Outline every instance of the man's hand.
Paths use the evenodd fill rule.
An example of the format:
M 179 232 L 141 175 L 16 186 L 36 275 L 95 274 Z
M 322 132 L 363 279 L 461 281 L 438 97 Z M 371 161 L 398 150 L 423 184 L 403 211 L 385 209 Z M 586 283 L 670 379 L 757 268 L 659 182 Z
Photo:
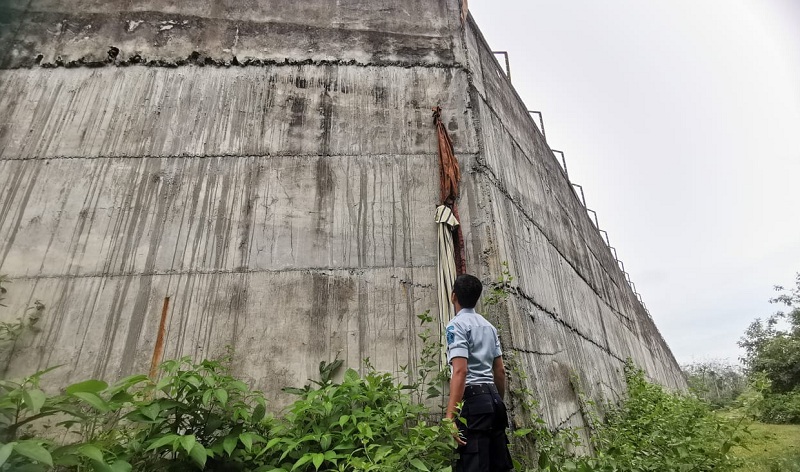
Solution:
M 449 417 L 445 419 L 446 427 L 450 428 L 450 432 L 453 437 L 459 446 L 465 446 L 466 442 L 456 424 L 454 419 Z
M 465 440 L 460 436 L 459 431 L 455 422 L 461 409 L 459 405 L 462 403 L 466 381 L 467 367 L 467 359 L 462 357 L 456 357 L 451 360 L 452 371 L 450 385 L 449 399 L 446 413 L 446 417 L 453 426 L 451 432 L 457 443 L 462 446 L 466 444 Z

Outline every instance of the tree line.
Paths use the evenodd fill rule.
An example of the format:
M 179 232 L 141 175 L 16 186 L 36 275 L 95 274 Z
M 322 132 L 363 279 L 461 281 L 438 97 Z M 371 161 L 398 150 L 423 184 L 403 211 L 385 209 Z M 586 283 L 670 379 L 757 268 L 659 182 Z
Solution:
M 751 323 L 737 344 L 744 349 L 744 356 L 740 359 L 741 365 L 724 361 L 703 362 L 682 366 L 691 389 L 699 396 L 718 409 L 735 407 L 744 409 L 753 417 L 766 423 L 783 424 L 800 424 L 800 273 L 797 273 L 794 287 L 775 286 L 778 295 L 769 301 L 780 307 L 778 311 L 765 319 L 759 318 Z

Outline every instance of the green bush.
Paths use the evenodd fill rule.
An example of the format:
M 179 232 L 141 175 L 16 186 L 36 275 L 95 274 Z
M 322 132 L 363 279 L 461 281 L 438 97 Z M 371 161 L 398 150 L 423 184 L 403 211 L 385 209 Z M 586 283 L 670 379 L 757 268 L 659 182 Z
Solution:
M 326 382 L 317 388 L 308 388 L 299 392 L 300 397 L 271 431 L 272 438 L 265 447 L 264 464 L 279 470 L 347 470 L 368 471 L 429 470 L 433 471 L 448 470 L 454 446 L 454 441 L 447 428 L 427 421 L 428 411 L 422 404 L 413 402 L 404 387 L 395 383 L 390 375 L 371 370 L 362 378 L 356 371 L 348 369 L 341 383 Z M 313 469 L 301 466 L 313 462 Z
M 0 470 L 44 471 L 56 466 L 64 470 L 126 471 L 135 470 L 189 470 L 196 468 L 211 470 L 232 470 L 234 464 L 246 462 L 252 458 L 252 443 L 267 442 L 263 435 L 268 432 L 272 420 L 266 416 L 266 403 L 261 393 L 251 391 L 246 384 L 230 376 L 223 362 L 207 360 L 195 365 L 186 359 L 165 362 L 161 367 L 163 378 L 156 384 L 143 375 L 129 377 L 112 386 L 98 380 L 88 380 L 68 386 L 62 395 L 46 396 L 40 388 L 40 379 L 47 371 L 40 372 L 19 383 L 0 381 L 0 418 L 4 432 L 0 449 Z
M 780 424 L 800 424 L 800 388 L 792 392 L 783 394 L 777 393 L 765 393 L 763 397 L 759 419 L 765 423 Z
M 628 393 L 627 398 L 618 409 L 611 409 L 593 438 L 593 442 L 598 458 L 597 463 L 602 466 L 600 470 L 656 471 L 723 471 L 735 469 L 737 463 L 729 453 L 731 447 L 742 442 L 744 435 L 739 425 L 719 417 L 712 412 L 707 404 L 693 397 L 666 392 L 663 388 L 645 380 L 643 372 L 628 363 L 625 371 Z
M 0 414 L 4 435 L 0 443 L 0 470 L 5 471 L 101 471 L 105 472 L 206 470 L 211 471 L 305 472 L 316 471 L 449 471 L 455 445 L 447 426 L 430 420 L 427 407 L 411 395 L 415 387 L 398 384 L 390 375 L 369 368 L 363 377 L 350 368 L 339 383 L 330 379 L 341 361 L 320 365 L 321 380 L 300 389 L 285 389 L 298 397 L 278 419 L 267 413 L 264 396 L 229 375 L 225 362 L 205 361 L 195 364 L 185 359 L 163 363 L 161 381 L 154 383 L 144 376 L 132 376 L 112 386 L 93 379 L 68 386 L 62 395 L 46 396 L 38 385 L 44 371 L 17 383 L 0 381 Z M 569 455 L 578 438 L 574 431 L 550 432 L 537 416 L 534 428 L 514 431 L 514 439 L 535 438 L 539 459 L 524 469 L 525 459 L 518 457 L 519 470 L 603 472 L 618 471 L 732 471 L 736 461 L 727 453 L 732 445 L 740 443 L 743 436 L 737 426 L 714 415 L 706 405 L 693 397 L 672 394 L 646 381 L 642 372 L 629 365 L 625 372 L 629 394 L 621 406 L 609 408 L 605 420 L 594 425 L 593 458 Z M 52 426 L 45 436 L 59 438 L 57 442 L 34 434 L 41 431 L 27 428 L 48 418 Z
M 90 470 L 103 472 L 208 470 L 213 471 L 388 471 L 405 470 L 448 471 L 454 443 L 445 426 L 429 422 L 426 407 L 413 401 L 407 387 L 396 384 L 390 375 L 371 370 L 363 377 L 350 368 L 341 383 L 331 382 L 330 375 L 341 362 L 320 365 L 323 380 L 302 389 L 286 389 L 299 396 L 280 420 L 267 415 L 264 395 L 230 376 L 224 362 L 206 361 L 193 365 L 187 358 L 162 364 L 162 379 L 156 384 L 144 376 L 132 376 L 112 386 L 97 380 L 89 380 L 68 386 L 62 395 L 46 396 L 39 386 L 43 371 L 18 383 L 0 381 L 0 413 L 4 433 L 0 445 L 0 471 Z M 43 424 L 37 430 L 27 428 L 48 418 L 57 421 L 44 436 L 59 438 L 56 442 L 40 435 Z

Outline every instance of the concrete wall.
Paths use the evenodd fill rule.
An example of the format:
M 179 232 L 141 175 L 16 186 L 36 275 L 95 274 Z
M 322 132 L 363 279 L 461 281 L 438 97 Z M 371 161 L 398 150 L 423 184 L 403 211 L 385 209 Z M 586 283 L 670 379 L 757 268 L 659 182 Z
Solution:
M 435 308 L 436 229 L 432 216 L 439 193 L 437 143 L 429 108 L 440 105 L 464 174 L 461 211 L 469 270 L 489 281 L 499 276 L 500 261 L 508 261 L 516 278 L 513 298 L 490 313 L 502 328 L 504 346 L 531 375 L 529 381 L 543 401 L 551 425 L 580 420 L 568 372 L 577 371 L 595 397 L 621 391 L 620 363 L 629 355 L 661 383 L 680 388 L 684 383 L 665 343 L 634 296 L 507 79 L 501 73 L 474 24 L 462 28 L 458 0 L 298 2 L 121 2 L 14 0 L 1 12 L 0 115 L 0 271 L 14 279 L 2 318 L 13 318 L 36 298 L 48 307 L 37 330 L 19 338 L 2 373 L 14 377 L 49 365 L 66 364 L 49 376 L 56 385 L 89 376 L 112 379 L 149 369 L 165 296 L 170 298 L 164 358 L 217 356 L 230 344 L 235 348 L 235 370 L 282 405 L 281 386 L 298 385 L 315 376 L 318 363 L 339 356 L 355 367 L 367 356 L 378 368 L 396 372 L 417 358 L 417 313 Z
M 201 63 L 207 58 L 222 61 L 253 59 L 278 62 L 318 61 L 421 65 L 452 64 L 457 60 L 460 18 L 458 2 L 442 0 L 339 0 L 325 0 L 290 2 L 283 0 L 98 0 L 5 0 L 0 8 L 0 41 L 4 45 L 0 67 L 28 67 L 37 63 L 48 65 L 100 65 L 107 59 L 110 46 L 120 49 L 118 61 L 150 62 L 173 66 L 179 61 L 185 61 L 196 52 Z
M 471 170 L 471 184 L 469 189 L 470 213 L 482 211 L 486 220 L 485 231 L 472 237 L 474 258 L 481 261 L 485 278 L 497 280 L 505 260 L 516 279 L 509 303 L 493 312 L 505 335 L 504 347 L 528 375 L 527 385 L 542 402 L 544 415 L 551 425 L 582 425 L 577 390 L 581 390 L 596 401 L 618 398 L 624 391 L 623 366 L 629 357 L 653 379 L 673 389 L 685 388 L 685 381 L 674 358 L 649 315 L 637 300 L 610 251 L 590 219 L 559 164 L 471 18 L 465 31 L 470 78 L 471 107 L 476 116 L 477 137 L 480 150 Z M 569 377 L 577 375 L 577 385 Z

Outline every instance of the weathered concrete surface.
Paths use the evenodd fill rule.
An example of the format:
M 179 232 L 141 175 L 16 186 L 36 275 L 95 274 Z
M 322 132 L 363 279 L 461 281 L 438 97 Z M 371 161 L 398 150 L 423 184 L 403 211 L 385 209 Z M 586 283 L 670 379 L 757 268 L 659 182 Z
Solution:
M 177 69 L 154 67 L 7 70 L 0 75 L 0 109 L 5 110 L 0 121 L 0 159 L 25 159 L 67 157 L 118 157 L 316 155 L 428 154 L 436 151 L 436 142 L 430 138 L 430 103 L 441 102 L 449 118 L 448 125 L 458 152 L 473 152 L 476 148 L 474 133 L 467 115 L 466 74 L 458 69 L 323 65 L 273 65 L 264 67 L 224 68 L 183 67 Z
M 376 67 L 308 64 L 234 68 L 131 68 L 17 69 L 0 72 L 0 106 L 7 110 L 0 137 L 0 269 L 15 281 L 10 316 L 38 297 L 51 308 L 42 321 L 42 333 L 22 340 L 4 374 L 17 376 L 42 366 L 67 363 L 55 381 L 91 376 L 113 378 L 148 369 L 164 297 L 171 297 L 165 357 L 216 355 L 228 344 L 234 345 L 240 372 L 281 403 L 280 388 L 314 378 L 319 361 L 333 359 L 340 350 L 352 367 L 368 356 L 377 368 L 392 370 L 417 362 L 417 314 L 435 306 L 434 275 L 436 248 L 433 208 L 438 194 L 436 140 L 430 121 L 430 103 L 440 103 L 450 116 L 448 123 L 459 153 L 478 150 L 464 91 L 467 85 L 466 71 L 434 67 Z M 262 356 L 276 356 L 266 365 Z M 256 336 L 241 340 L 239 333 Z
M 142 275 L 14 278 L 13 299 L 23 302 L 37 297 L 49 305 L 39 332 L 27 333 L 18 341 L 6 375 L 16 377 L 47 366 L 65 364 L 47 376 L 49 385 L 64 385 L 86 377 L 112 379 L 148 371 L 159 324 L 164 295 L 171 295 L 165 359 L 189 355 L 198 360 L 222 355 L 229 344 L 235 351 L 234 373 L 263 389 L 280 405 L 287 399 L 279 396 L 281 387 L 302 385 L 315 376 L 320 360 L 331 360 L 337 355 L 356 369 L 367 356 L 380 369 L 397 372 L 400 365 L 414 365 L 418 350 L 415 326 L 419 325 L 416 315 L 428 308 L 435 295 L 431 268 L 393 268 L 365 270 L 328 270 L 320 269 L 249 272 L 206 272 Z
M 549 149 L 471 19 L 462 27 L 458 0 L 300 2 L 162 2 L 12 0 L 0 13 L 0 117 L 0 271 L 15 280 L 2 318 L 12 318 L 36 298 L 49 306 L 37 332 L 26 333 L 16 344 L 2 375 L 16 376 L 54 364 L 67 364 L 51 375 L 57 385 L 88 376 L 111 379 L 149 369 L 164 297 L 170 297 L 165 357 L 213 357 L 232 344 L 237 372 L 282 405 L 281 387 L 314 378 L 319 361 L 341 356 L 354 368 L 367 356 L 378 368 L 396 372 L 402 364 L 414 366 L 419 351 L 416 314 L 435 307 L 436 228 L 432 218 L 439 193 L 437 143 L 429 108 L 441 105 L 464 175 L 460 208 L 469 271 L 495 281 L 505 260 L 516 278 L 509 302 L 487 310 L 500 327 L 507 356 L 528 373 L 549 425 L 583 424 L 573 374 L 590 398 L 613 398 L 623 392 L 622 365 L 628 356 L 662 384 L 681 389 L 685 384 L 665 342 L 636 298 Z M 120 50 L 114 58 L 107 56 L 110 45 Z
M 306 268 L 375 268 L 435 265 L 436 251 L 430 252 L 430 202 L 437 197 L 435 168 L 430 155 L 376 155 L 337 157 L 256 157 L 54 159 L 35 165 L 25 161 L 0 160 L 0 264 L 15 277 L 91 276 L 275 270 Z M 427 167 L 429 172 L 419 174 L 418 169 Z
M 116 61 L 158 61 L 174 63 L 198 54 L 201 63 L 207 58 L 226 61 L 249 58 L 270 61 L 324 61 L 369 63 L 452 64 L 459 61 L 459 7 L 455 2 L 420 0 L 370 0 L 314 1 L 256 0 L 240 1 L 196 0 L 173 2 L 154 0 L 130 2 L 125 0 L 94 1 L 90 0 L 8 0 L 0 9 L 0 18 L 6 18 L 6 35 L 0 36 L 5 46 L 0 54 L 0 67 L 30 66 L 34 64 L 98 64 L 107 60 L 110 47 L 116 47 L 119 51 Z

